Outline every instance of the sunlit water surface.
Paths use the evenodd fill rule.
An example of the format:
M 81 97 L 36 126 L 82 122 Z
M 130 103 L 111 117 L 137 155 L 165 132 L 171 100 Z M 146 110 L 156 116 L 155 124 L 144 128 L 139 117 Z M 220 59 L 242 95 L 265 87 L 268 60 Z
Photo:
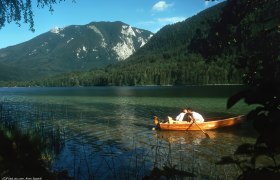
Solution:
M 229 116 L 245 114 L 252 108 L 242 102 L 230 109 L 226 109 L 227 98 L 243 87 L 231 85 L 229 86 L 196 86 L 174 87 L 106 87 L 52 88 L 0 88 L 1 112 L 1 121 L 7 120 L 15 122 L 25 131 L 35 130 L 40 133 L 52 143 L 51 151 L 55 156 L 52 166 L 55 171 L 67 170 L 70 175 L 78 179 L 137 179 L 149 174 L 152 167 L 174 166 L 178 169 L 187 171 L 196 174 L 195 178 L 218 179 L 234 179 L 241 172 L 235 165 L 218 165 L 214 164 L 223 156 L 232 155 L 238 146 L 243 143 L 254 142 L 254 132 L 249 122 L 236 127 L 206 132 L 211 136 L 209 140 L 201 131 L 189 132 L 165 132 L 153 130 L 153 116 L 157 115 L 160 119 L 165 119 L 168 115 L 175 117 L 180 111 L 182 107 L 191 107 L 205 117 L 209 117 L 225 115 Z

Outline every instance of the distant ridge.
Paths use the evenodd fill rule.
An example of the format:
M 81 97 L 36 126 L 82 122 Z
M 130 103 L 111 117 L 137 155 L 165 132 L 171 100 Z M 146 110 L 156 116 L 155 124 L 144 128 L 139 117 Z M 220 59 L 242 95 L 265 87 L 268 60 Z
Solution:
M 102 69 L 85 72 L 73 72 L 62 76 L 58 76 L 38 82 L 39 85 L 52 86 L 81 86 L 104 85 L 127 85 L 131 86 L 154 85 L 182 85 L 205 84 L 241 84 L 250 79 L 249 69 L 254 74 L 258 73 L 258 68 L 262 68 L 261 64 L 257 65 L 258 54 L 263 54 L 263 51 L 270 52 L 266 55 L 272 55 L 279 51 L 279 18 L 280 1 L 276 0 L 255 2 L 243 0 L 236 1 L 226 1 L 211 7 L 184 21 L 165 26 L 155 34 L 147 44 L 138 50 L 125 61 L 119 62 Z
M 55 27 L 49 31 L 38 36 L 26 42 L 13 46 L 1 49 L 0 50 L 0 64 L 6 65 L 1 67 L 4 73 L 0 73 L 0 80 L 32 80 L 46 77 L 72 71 L 80 71 L 103 67 L 126 59 L 141 47 L 145 45 L 154 34 L 146 30 L 135 28 L 129 25 L 119 21 L 114 22 L 94 22 L 84 25 L 71 25 L 63 28 Z M 17 69 L 17 72 L 6 70 L 4 68 Z

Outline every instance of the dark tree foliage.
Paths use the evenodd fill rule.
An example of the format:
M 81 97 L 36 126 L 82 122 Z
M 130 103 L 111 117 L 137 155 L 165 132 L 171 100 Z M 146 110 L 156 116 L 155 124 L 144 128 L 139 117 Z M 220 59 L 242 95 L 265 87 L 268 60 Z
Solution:
M 222 158 L 221 164 L 235 163 L 240 167 L 243 172 L 238 179 L 280 179 L 280 139 L 280 72 L 280 13 L 279 15 L 280 4 L 280 0 L 261 0 L 257 1 L 241 0 L 228 0 L 228 5 L 231 10 L 230 12 L 224 12 L 223 19 L 231 19 L 231 23 L 239 23 L 243 25 L 238 27 L 235 32 L 236 38 L 243 46 L 238 48 L 241 52 L 239 56 L 239 67 L 246 69 L 244 76 L 244 82 L 250 86 L 247 90 L 240 92 L 228 99 L 228 108 L 232 107 L 235 103 L 242 99 L 249 105 L 258 105 L 255 109 L 248 113 L 247 119 L 252 121 L 255 129 L 259 134 L 255 144 L 244 144 L 239 147 L 233 156 Z M 257 20 L 260 24 L 256 26 Z M 266 163 L 262 164 L 265 159 Z
M 14 22 L 20 26 L 22 21 L 27 24 L 29 24 L 29 30 L 34 31 L 33 9 L 32 5 L 33 5 L 31 0 L 0 0 L 0 29 L 4 27 L 6 23 L 9 23 Z M 50 12 L 54 12 L 53 5 L 54 4 L 59 3 L 66 0 L 37 0 L 37 7 L 39 8 L 43 8 L 46 6 L 48 7 Z

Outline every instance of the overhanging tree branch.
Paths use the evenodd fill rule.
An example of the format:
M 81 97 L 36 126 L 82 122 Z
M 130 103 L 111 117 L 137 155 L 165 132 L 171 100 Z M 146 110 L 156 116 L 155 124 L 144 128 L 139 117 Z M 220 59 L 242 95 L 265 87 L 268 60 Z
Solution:
M 18 25 L 20 26 L 22 22 L 28 24 L 29 24 L 29 30 L 34 31 L 35 31 L 34 26 L 34 22 L 33 17 L 34 17 L 32 4 L 31 0 L 0 0 L 0 29 L 1 29 L 8 23 L 14 22 Z M 43 8 L 46 6 L 48 7 L 50 12 L 52 13 L 54 11 L 53 6 L 53 4 L 55 4 L 66 1 L 67 0 L 37 0 L 37 8 Z M 72 0 L 73 3 L 76 0 Z

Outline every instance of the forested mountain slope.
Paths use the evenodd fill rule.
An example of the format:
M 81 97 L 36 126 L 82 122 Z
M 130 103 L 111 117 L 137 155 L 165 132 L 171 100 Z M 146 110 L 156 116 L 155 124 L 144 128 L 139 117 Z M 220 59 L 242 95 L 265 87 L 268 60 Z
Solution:
M 263 0 L 259 1 L 239 0 L 229 0 L 208 9 L 182 22 L 166 26 L 156 33 L 146 45 L 141 48 L 133 55 L 127 59 L 127 61 L 108 66 L 102 69 L 85 72 L 79 72 L 67 74 L 38 82 L 34 83 L 37 85 L 45 86 L 100 85 L 172 85 L 195 84 L 217 84 L 242 83 L 244 79 L 250 80 L 250 73 L 256 73 L 257 69 L 262 67 L 258 65 L 258 52 L 268 51 L 268 54 L 274 54 L 280 50 L 278 46 L 270 47 L 271 42 L 279 41 L 280 23 L 280 13 L 279 15 L 280 4 L 279 0 Z

